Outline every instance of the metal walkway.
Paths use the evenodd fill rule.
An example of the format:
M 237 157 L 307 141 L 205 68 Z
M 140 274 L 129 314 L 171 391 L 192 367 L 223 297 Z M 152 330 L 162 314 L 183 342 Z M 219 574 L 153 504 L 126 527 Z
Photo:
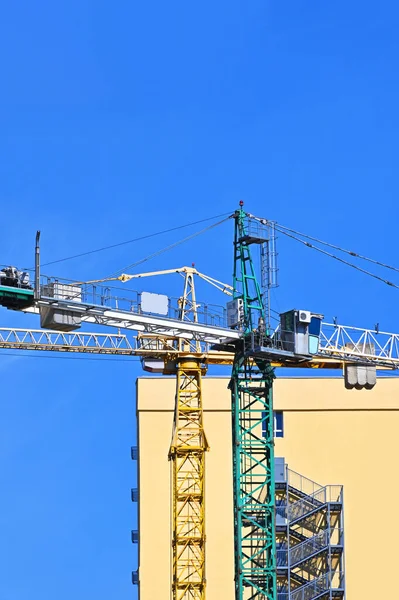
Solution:
M 275 458 L 276 493 L 276 548 L 277 570 L 277 600 L 319 600 L 345 599 L 344 555 L 343 502 L 343 486 L 332 485 L 322 486 L 289 469 L 282 458 Z

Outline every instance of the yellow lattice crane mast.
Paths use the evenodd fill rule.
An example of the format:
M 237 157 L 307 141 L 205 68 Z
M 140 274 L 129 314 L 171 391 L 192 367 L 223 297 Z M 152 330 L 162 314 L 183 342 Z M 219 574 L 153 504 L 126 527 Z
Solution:
M 176 398 L 172 439 L 169 455 L 172 465 L 173 512 L 172 517 L 172 546 L 173 562 L 172 591 L 174 600 L 205 600 L 206 577 L 205 572 L 205 453 L 209 448 L 203 424 L 202 376 L 205 372 L 203 361 L 198 355 L 201 351 L 201 343 L 195 341 L 192 354 L 186 354 L 190 350 L 188 342 L 180 342 L 180 346 L 186 355 L 178 357 L 176 363 Z M 187 268 L 185 275 L 184 293 L 179 303 L 181 307 L 181 320 L 190 319 L 197 324 L 198 318 L 194 279 L 195 270 Z
M 204 600 L 206 583 L 205 570 L 205 453 L 209 448 L 204 429 L 201 380 L 204 369 L 199 358 L 194 355 L 177 360 L 177 384 L 173 434 L 169 457 L 172 461 L 173 496 L 172 533 L 173 572 L 172 589 L 174 600 Z
M 176 393 L 173 429 L 169 457 L 172 463 L 172 588 L 173 600 L 206 600 L 205 550 L 205 454 L 209 448 L 203 424 L 202 377 L 207 371 L 207 355 L 203 350 L 200 340 L 175 339 L 169 342 L 173 351 L 169 353 L 158 336 L 150 338 L 144 336 L 139 339 L 143 349 L 150 347 L 152 354 L 156 356 L 155 342 L 161 348 L 165 363 L 165 372 L 176 375 Z M 124 282 L 137 278 L 175 273 L 184 275 L 184 292 L 178 301 L 179 309 L 178 320 L 198 324 L 198 306 L 196 300 L 194 276 L 198 276 L 230 296 L 232 295 L 232 287 L 199 272 L 193 266 L 134 275 L 124 274 L 107 280 L 118 280 Z M 79 285 L 102 283 L 105 279 L 79 283 Z

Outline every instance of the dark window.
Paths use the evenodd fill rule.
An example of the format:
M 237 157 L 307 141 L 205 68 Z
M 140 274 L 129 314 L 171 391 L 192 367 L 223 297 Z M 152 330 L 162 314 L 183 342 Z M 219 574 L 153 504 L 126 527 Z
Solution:
M 321 326 L 321 319 L 317 317 L 312 317 L 309 326 L 309 334 L 312 335 L 319 337 L 320 336 Z
M 274 436 L 277 437 L 284 437 L 284 426 L 283 415 L 283 411 L 274 411 Z
M 283 411 L 274 411 L 274 422 L 273 426 L 274 430 L 274 437 L 284 437 L 284 428 Z M 266 414 L 264 411 L 262 414 L 262 433 L 263 437 L 266 437 L 266 429 L 267 431 L 266 422 Z

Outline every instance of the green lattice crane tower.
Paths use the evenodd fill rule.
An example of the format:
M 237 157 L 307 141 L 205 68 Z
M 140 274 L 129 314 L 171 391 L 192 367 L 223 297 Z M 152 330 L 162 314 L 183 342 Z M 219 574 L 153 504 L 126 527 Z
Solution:
M 235 600 L 276 600 L 275 503 L 273 413 L 272 386 L 274 373 L 270 363 L 257 348 L 267 343 L 268 333 L 265 323 L 265 316 L 261 289 L 256 276 L 255 267 L 251 253 L 251 245 L 268 243 L 266 237 L 257 224 L 252 222 L 245 213 L 240 202 L 240 208 L 235 214 L 234 265 L 234 301 L 244 335 L 236 346 L 235 357 L 230 384 L 232 397 L 234 512 L 235 556 Z M 258 343 L 262 336 L 262 344 Z

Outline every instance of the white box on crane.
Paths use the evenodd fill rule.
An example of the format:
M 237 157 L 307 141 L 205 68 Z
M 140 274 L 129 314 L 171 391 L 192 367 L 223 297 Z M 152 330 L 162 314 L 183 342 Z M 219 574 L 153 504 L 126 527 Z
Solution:
M 63 308 L 62 305 L 48 306 L 41 306 L 40 311 L 41 327 L 62 331 L 72 331 L 81 327 L 81 314 L 69 308 Z M 41 291 L 41 297 L 46 298 L 50 298 L 61 302 L 78 303 L 82 303 L 82 290 L 80 286 L 64 284 L 55 281 L 42 286 Z
M 82 302 L 82 290 L 80 286 L 65 284 L 56 281 L 43 285 L 41 288 L 41 295 L 59 300 L 65 300 L 69 302 Z
M 226 308 L 227 306 L 227 324 L 229 328 L 239 328 L 242 326 L 244 314 L 243 303 L 243 299 L 236 299 L 227 303 Z
M 145 312 L 159 314 L 163 315 L 167 315 L 169 310 L 169 300 L 168 296 L 164 295 L 147 292 L 142 292 L 140 296 L 141 302 L 140 301 L 141 310 Z

